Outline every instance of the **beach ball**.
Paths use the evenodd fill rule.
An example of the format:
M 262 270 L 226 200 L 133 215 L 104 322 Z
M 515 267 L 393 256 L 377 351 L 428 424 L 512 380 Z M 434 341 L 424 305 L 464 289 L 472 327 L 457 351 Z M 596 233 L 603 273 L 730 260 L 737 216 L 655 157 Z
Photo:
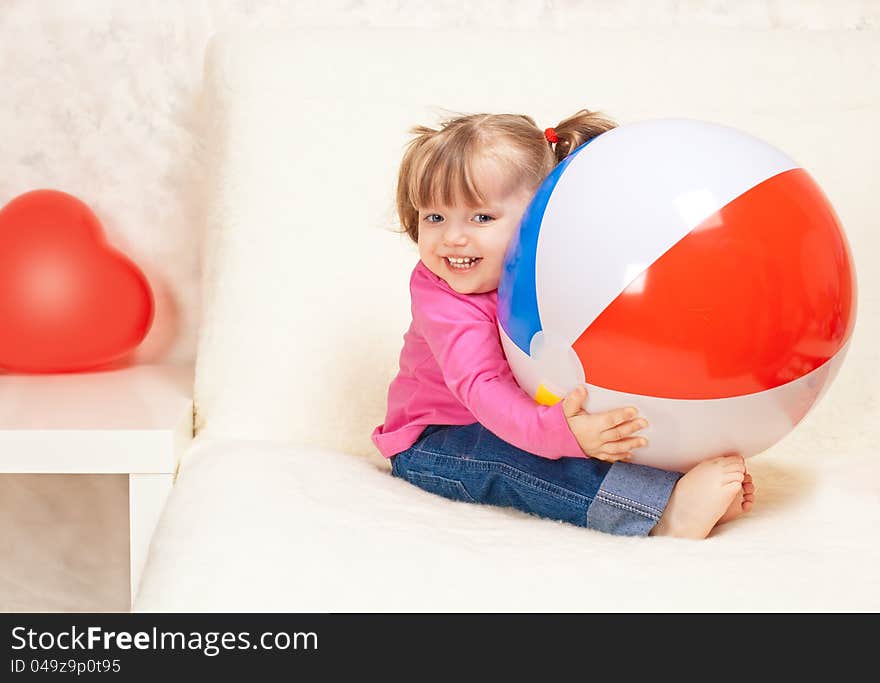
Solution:
M 821 188 L 798 163 L 770 144 L 732 127 L 697 120 L 661 119 L 621 125 L 580 146 L 553 170 L 536 192 L 507 251 L 498 293 L 498 328 L 505 353 L 518 384 L 540 404 L 553 405 L 580 383 L 589 389 L 585 409 L 593 413 L 633 404 L 651 424 L 643 433 L 650 445 L 634 451 L 633 462 L 683 472 L 705 459 L 730 452 L 752 457 L 778 442 L 800 422 L 832 382 L 846 354 L 855 323 L 857 290 L 852 256 L 840 222 Z

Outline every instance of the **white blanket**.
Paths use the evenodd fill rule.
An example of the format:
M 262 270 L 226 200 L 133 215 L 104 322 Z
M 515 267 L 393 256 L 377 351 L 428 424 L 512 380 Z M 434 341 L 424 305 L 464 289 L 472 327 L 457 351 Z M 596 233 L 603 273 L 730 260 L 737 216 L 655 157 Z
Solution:
M 877 535 L 880 513 L 876 495 L 877 461 L 865 442 L 859 451 L 821 453 L 802 439 L 749 462 L 760 487 L 757 504 L 749 515 L 721 527 L 707 540 L 616 537 L 508 509 L 454 502 L 424 492 L 363 458 L 263 441 L 210 441 L 196 444 L 165 511 L 136 606 L 137 610 L 345 612 L 358 611 L 876 611 L 880 606 Z

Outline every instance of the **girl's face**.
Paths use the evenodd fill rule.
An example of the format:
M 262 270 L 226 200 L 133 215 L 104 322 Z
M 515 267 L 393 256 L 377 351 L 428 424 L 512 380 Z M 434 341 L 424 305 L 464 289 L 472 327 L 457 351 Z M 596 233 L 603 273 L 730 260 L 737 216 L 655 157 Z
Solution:
M 533 190 L 521 186 L 511 191 L 504 190 L 494 177 L 490 176 L 478 185 L 486 198 L 485 206 L 468 207 L 463 205 L 422 207 L 419 211 L 419 225 L 418 244 L 420 258 L 427 268 L 448 283 L 454 291 L 464 294 L 486 293 L 497 289 L 501 277 L 506 250 L 533 195 Z

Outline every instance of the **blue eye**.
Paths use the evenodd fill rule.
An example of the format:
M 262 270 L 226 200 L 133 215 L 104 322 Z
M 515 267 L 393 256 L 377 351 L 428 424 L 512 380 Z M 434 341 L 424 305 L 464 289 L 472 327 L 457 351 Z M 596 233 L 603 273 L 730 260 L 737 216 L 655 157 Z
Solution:
M 477 219 L 481 218 L 485 218 L 486 220 L 485 221 L 481 220 L 477 220 L 476 222 L 482 224 L 483 224 L 487 223 L 495 219 L 491 216 L 486 214 L 476 214 L 474 218 Z
M 437 223 L 443 220 L 442 216 L 439 216 L 441 215 L 434 213 L 436 214 L 429 214 L 425 216 L 424 220 L 430 223 Z M 440 220 L 431 220 L 436 217 L 436 218 Z

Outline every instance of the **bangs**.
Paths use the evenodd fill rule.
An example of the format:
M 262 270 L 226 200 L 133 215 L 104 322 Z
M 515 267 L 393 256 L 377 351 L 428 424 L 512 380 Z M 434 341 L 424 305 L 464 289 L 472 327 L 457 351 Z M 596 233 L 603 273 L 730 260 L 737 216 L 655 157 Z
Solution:
M 425 145 L 419 158 L 413 160 L 412 171 L 408 184 L 410 203 L 416 208 L 463 205 L 474 207 L 485 205 L 489 196 L 485 188 L 479 188 L 477 180 L 482 172 L 497 172 L 503 168 L 505 172 L 498 177 L 518 176 L 517 169 L 491 153 L 484 140 L 479 139 L 476 130 L 465 127 L 454 131 L 442 144 L 435 138 L 436 144 Z
M 457 153 L 447 148 L 442 151 L 426 150 L 426 154 L 414 167 L 414 172 L 409 185 L 411 203 L 418 208 L 456 205 L 462 203 L 472 207 L 486 201 L 476 184 L 469 153 L 472 150 L 460 150 L 464 153 Z

